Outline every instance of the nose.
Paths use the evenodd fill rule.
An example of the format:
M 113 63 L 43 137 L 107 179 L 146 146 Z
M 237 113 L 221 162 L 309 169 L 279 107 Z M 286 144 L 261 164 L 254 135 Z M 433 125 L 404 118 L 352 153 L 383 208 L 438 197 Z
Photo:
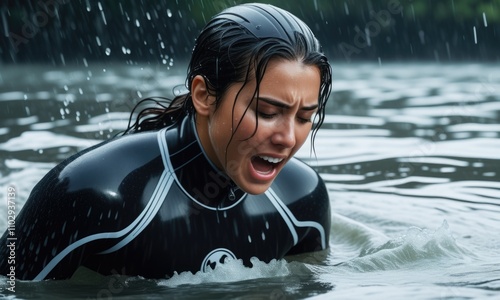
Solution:
M 273 132 L 272 140 L 273 144 L 279 145 L 285 148 L 292 148 L 296 145 L 295 125 L 294 120 L 288 119 L 287 120 L 283 120 L 283 122 L 279 122 L 274 129 L 274 134 Z

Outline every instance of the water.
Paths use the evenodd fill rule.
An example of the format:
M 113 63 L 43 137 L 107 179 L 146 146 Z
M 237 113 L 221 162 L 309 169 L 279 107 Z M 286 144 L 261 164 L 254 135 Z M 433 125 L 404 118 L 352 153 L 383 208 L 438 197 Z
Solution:
M 92 277 L 82 274 L 74 281 L 16 282 L 16 294 L 9 294 L 9 298 L 65 299 L 69 298 L 92 299 L 177 299 L 291 299 L 295 298 L 384 299 L 474 299 L 497 298 L 500 294 L 500 103 L 500 69 L 498 65 L 472 64 L 386 63 L 334 65 L 334 99 L 329 103 L 327 120 L 316 141 L 316 156 L 310 154 L 310 145 L 306 144 L 298 155 L 316 168 L 327 182 L 333 210 L 330 248 L 326 261 L 317 261 L 314 254 L 293 262 L 273 261 L 267 264 L 255 260 L 253 269 L 246 268 L 238 261 L 232 261 L 210 273 L 181 273 L 168 280 L 151 280 L 117 274 L 109 277 Z M 155 95 L 172 95 L 172 89 L 184 82 L 184 64 L 172 67 L 94 65 L 89 62 L 86 66 L 57 68 L 45 66 L 1 66 L 0 74 L 0 198 L 6 199 L 8 187 L 16 187 L 16 201 L 20 208 L 37 181 L 58 162 L 73 153 L 114 135 L 125 127 L 129 111 L 140 98 Z M 6 228 L 6 201 L 0 201 L 0 231 Z M 6 286 L 5 276 L 0 284 L 3 290 Z

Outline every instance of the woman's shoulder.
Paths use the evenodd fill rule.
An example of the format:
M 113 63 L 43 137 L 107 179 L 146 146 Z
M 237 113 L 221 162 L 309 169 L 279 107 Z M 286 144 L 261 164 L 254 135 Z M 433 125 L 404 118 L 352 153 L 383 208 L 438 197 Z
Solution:
M 91 169 L 100 169 L 107 166 L 117 168 L 125 164 L 140 164 L 151 159 L 159 154 L 159 149 L 156 132 L 147 132 L 145 133 L 140 133 L 127 135 L 106 141 L 77 153 L 66 160 L 62 162 L 66 169 L 76 168 L 80 169 L 87 166 Z
M 275 180 L 275 181 L 271 187 L 276 194 L 288 204 L 306 202 L 310 205 L 314 205 L 314 202 L 321 207 L 329 203 L 329 196 L 324 182 L 317 172 L 306 163 L 296 158 L 292 158 L 285 166 Z
M 294 157 L 286 164 L 276 179 L 276 183 L 280 185 L 286 185 L 289 189 L 293 190 L 302 191 L 306 190 L 315 189 L 319 184 L 323 184 L 322 179 L 314 169 L 304 162 Z
M 53 189 L 78 190 L 88 189 L 97 190 L 102 186 L 103 188 L 117 187 L 124 178 L 137 171 L 145 168 L 155 159 L 159 161 L 161 167 L 161 156 L 158 144 L 156 132 L 147 132 L 128 135 L 106 141 L 81 151 L 75 154 L 63 161 L 55 167 L 38 183 L 38 187 L 47 190 Z

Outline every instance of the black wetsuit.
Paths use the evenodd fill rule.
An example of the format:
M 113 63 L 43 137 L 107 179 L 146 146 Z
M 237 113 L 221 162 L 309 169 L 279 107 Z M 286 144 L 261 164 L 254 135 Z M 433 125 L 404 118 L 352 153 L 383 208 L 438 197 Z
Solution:
M 246 194 L 215 168 L 207 158 L 200 145 L 192 117 L 188 116 L 161 131 L 132 134 L 108 141 L 76 154 L 55 167 L 36 185 L 16 220 L 16 278 L 25 279 L 69 278 L 80 265 L 106 275 L 115 273 L 155 278 L 170 277 L 174 272 L 207 270 L 227 258 L 242 259 L 246 265 L 251 265 L 250 258 L 255 257 L 265 262 L 289 255 L 321 250 L 328 247 L 330 227 L 330 208 L 328 194 L 323 181 L 310 167 L 296 159 L 289 161 L 266 192 L 260 195 Z M 6 231 L 0 241 L 0 274 L 6 276 L 10 266 L 7 261 L 9 251 Z

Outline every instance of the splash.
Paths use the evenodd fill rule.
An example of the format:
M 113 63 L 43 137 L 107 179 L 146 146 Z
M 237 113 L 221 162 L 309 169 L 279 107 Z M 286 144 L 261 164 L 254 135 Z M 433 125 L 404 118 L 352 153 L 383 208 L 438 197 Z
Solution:
M 358 257 L 344 263 L 343 265 L 361 272 L 366 272 L 384 270 L 392 270 L 401 269 L 411 265 L 425 265 L 439 263 L 440 261 L 452 259 L 462 260 L 473 257 L 473 253 L 461 246 L 457 244 L 455 239 L 449 229 L 448 223 L 445 220 L 437 230 L 432 231 L 415 227 L 409 228 L 406 233 L 400 237 L 390 240 L 380 246 L 371 248 L 367 248 L 362 251 Z
M 203 283 L 226 282 L 232 282 L 262 278 L 284 277 L 291 274 L 291 270 L 288 263 L 284 260 L 276 260 L 274 259 L 268 263 L 266 263 L 254 257 L 250 259 L 253 266 L 252 268 L 246 267 L 241 259 L 237 260 L 228 260 L 223 264 L 217 265 L 216 268 L 208 272 L 202 272 L 200 271 L 195 274 L 188 272 L 176 273 L 170 278 L 166 280 L 161 280 L 158 284 L 163 286 L 174 287 L 187 284 L 195 285 Z

